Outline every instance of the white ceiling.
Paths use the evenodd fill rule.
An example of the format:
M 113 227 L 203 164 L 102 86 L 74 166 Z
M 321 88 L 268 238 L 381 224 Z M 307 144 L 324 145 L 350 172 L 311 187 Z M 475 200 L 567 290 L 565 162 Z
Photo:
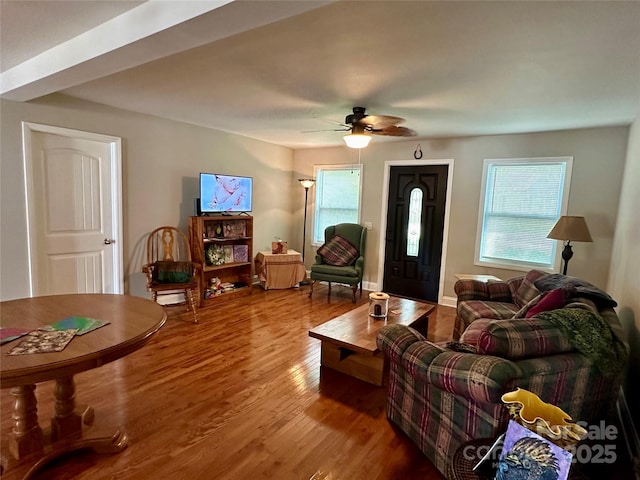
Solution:
M 4 98 L 24 102 L 56 91 L 104 104 L 235 133 L 294 148 L 341 145 L 341 132 L 308 130 L 335 129 L 354 106 L 365 106 L 368 113 L 399 116 L 422 138 L 528 132 L 628 124 L 638 115 L 640 104 L 640 1 L 441 1 L 301 1 L 83 1 L 0 1 L 0 92 Z M 375 137 L 374 142 L 393 141 L 390 137 Z

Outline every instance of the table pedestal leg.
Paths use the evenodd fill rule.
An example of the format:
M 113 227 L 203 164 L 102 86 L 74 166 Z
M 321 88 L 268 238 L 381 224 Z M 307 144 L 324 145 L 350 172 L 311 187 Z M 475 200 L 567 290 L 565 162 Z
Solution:
M 55 415 L 51 420 L 51 440 L 55 442 L 61 439 L 69 439 L 80 438 L 82 435 L 82 415 L 76 411 L 75 402 L 75 384 L 72 376 L 57 379 L 54 391 L 55 399 Z
M 71 442 L 63 441 L 57 443 L 53 450 L 39 459 L 30 467 L 26 473 L 20 472 L 22 476 L 22 480 L 28 480 L 34 476 L 37 472 L 50 462 L 63 455 L 76 450 L 83 449 L 90 449 L 99 454 L 112 454 L 119 453 L 127 447 L 128 443 L 128 438 L 127 434 L 118 429 L 113 435 L 87 439 L 79 439 Z
M 44 445 L 44 437 L 43 432 L 38 423 L 37 410 L 37 401 L 34 393 L 35 389 L 35 385 L 25 385 L 11 388 L 11 394 L 15 397 L 13 417 L 14 423 L 9 442 L 9 450 L 15 458 L 20 459 L 37 452 L 42 452 Z
M 92 407 L 86 407 L 83 411 L 77 408 L 75 402 L 75 383 L 72 376 L 58 378 L 54 387 L 55 403 L 55 414 L 51 420 L 51 431 L 45 434 L 38 424 L 36 398 L 34 394 L 35 385 L 13 387 L 11 392 L 16 398 L 14 406 L 14 425 L 9 442 L 9 450 L 13 458 L 0 457 L 0 471 L 3 480 L 7 475 L 7 480 L 19 479 L 27 480 L 48 463 L 57 458 L 72 451 L 80 449 L 90 449 L 100 454 L 111 454 L 120 452 L 128 446 L 128 435 L 120 429 L 110 433 L 92 429 L 94 435 L 87 437 L 83 425 L 92 425 L 94 416 Z

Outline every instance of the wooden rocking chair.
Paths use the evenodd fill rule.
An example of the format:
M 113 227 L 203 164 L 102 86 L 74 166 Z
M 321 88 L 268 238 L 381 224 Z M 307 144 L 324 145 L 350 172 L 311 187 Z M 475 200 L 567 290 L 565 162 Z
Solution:
M 152 294 L 152 299 L 157 302 L 159 296 L 174 295 L 184 293 L 184 302 L 168 304 L 172 306 L 185 305 L 193 312 L 194 323 L 198 323 L 198 315 L 197 306 L 199 302 L 199 287 L 197 279 L 198 272 L 201 268 L 200 264 L 192 261 L 191 252 L 187 235 L 175 227 L 164 226 L 156 229 L 150 233 L 147 239 L 147 262 L 142 269 L 147 278 L 147 288 Z

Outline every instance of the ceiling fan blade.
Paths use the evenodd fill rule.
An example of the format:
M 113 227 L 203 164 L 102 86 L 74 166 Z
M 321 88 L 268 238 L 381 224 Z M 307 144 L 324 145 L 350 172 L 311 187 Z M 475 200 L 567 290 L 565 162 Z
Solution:
M 394 126 L 405 121 L 403 118 L 394 116 L 382 115 L 368 115 L 359 120 L 359 124 L 360 123 L 370 126 L 376 129 L 380 129 L 384 128 L 388 126 Z
M 372 129 L 370 133 L 377 135 L 386 136 L 409 137 L 418 135 L 416 131 L 408 128 L 391 125 L 386 127 L 378 129 Z
M 345 127 L 346 128 L 351 127 L 350 123 L 349 125 L 343 122 L 333 120 L 324 118 L 315 118 L 325 123 L 328 123 L 332 125 Z
M 306 133 L 327 132 L 347 132 L 352 130 L 350 129 L 352 128 L 344 126 L 346 127 L 339 129 L 327 129 L 309 130 L 301 131 L 301 133 Z

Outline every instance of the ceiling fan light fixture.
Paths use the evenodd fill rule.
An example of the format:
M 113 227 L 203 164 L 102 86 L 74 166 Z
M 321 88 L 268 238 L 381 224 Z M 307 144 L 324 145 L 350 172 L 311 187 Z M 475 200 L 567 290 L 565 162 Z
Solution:
M 363 134 L 352 133 L 344 136 L 343 138 L 346 144 L 349 148 L 358 149 L 366 148 L 371 140 L 371 135 Z

